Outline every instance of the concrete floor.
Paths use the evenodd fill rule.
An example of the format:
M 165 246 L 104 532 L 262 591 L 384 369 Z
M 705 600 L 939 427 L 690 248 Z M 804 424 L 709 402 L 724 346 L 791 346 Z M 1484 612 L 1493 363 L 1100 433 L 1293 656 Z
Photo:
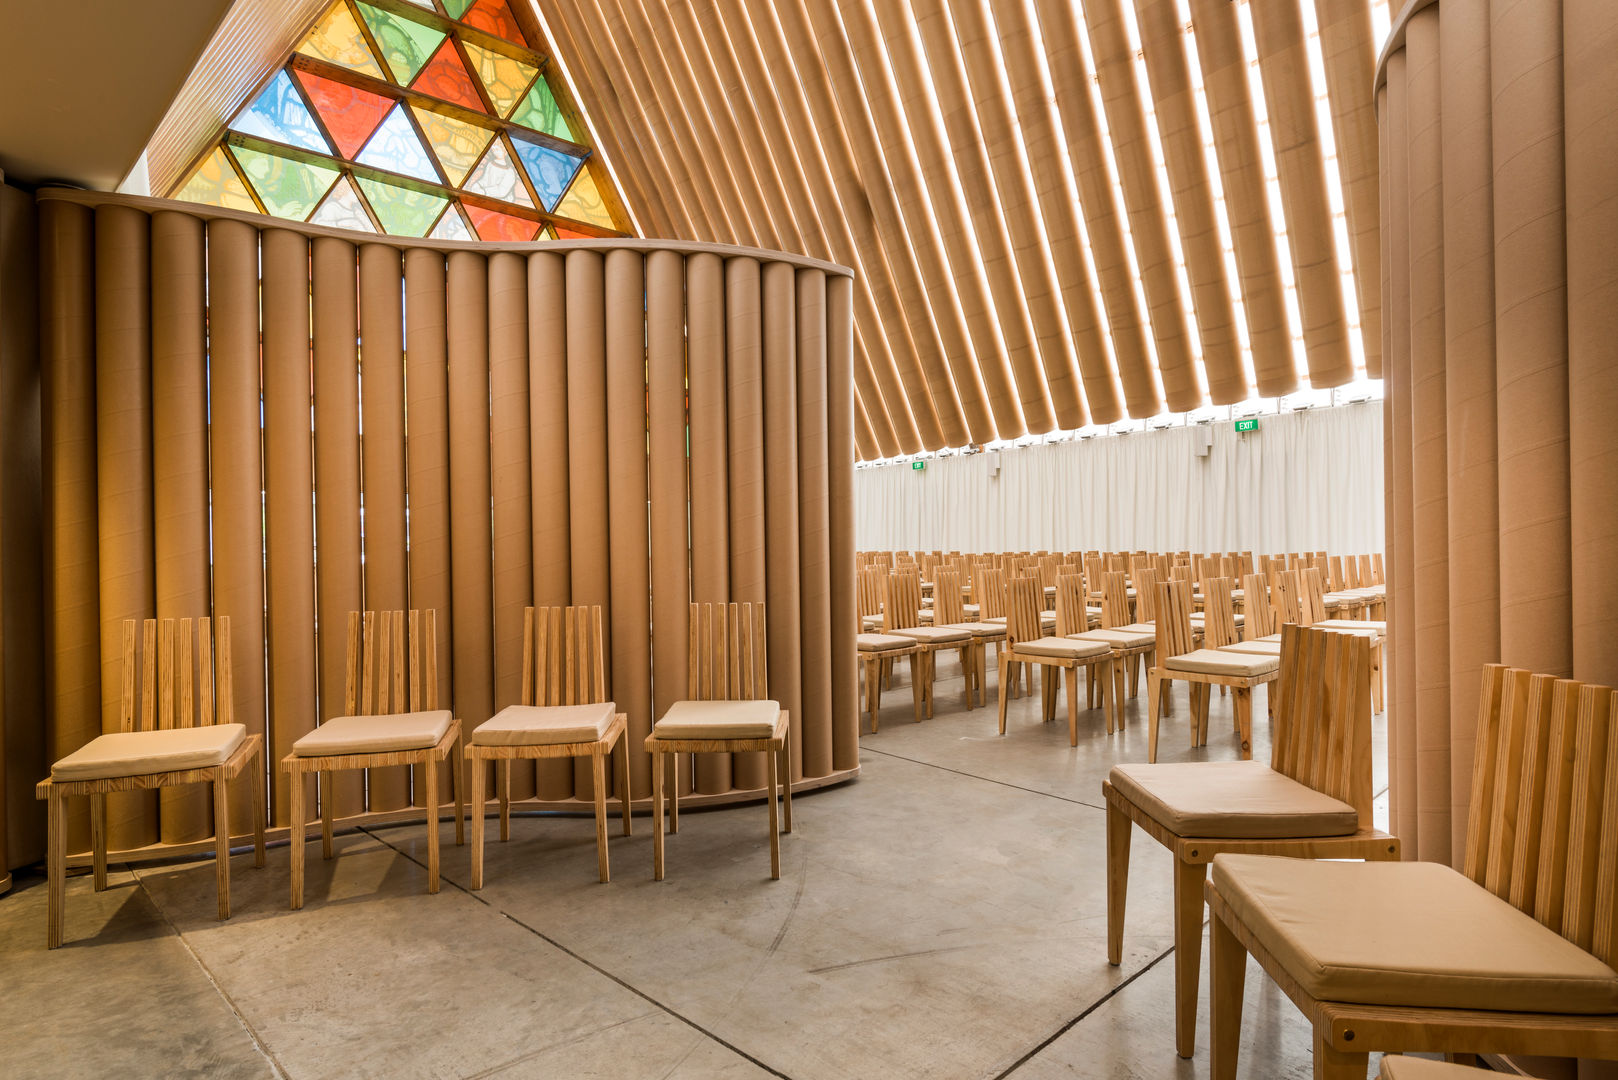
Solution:
M 859 780 L 795 800 L 797 832 L 783 838 L 783 880 L 770 882 L 763 806 L 687 813 L 668 847 L 669 880 L 652 882 L 650 820 L 639 816 L 632 839 L 612 833 L 613 883 L 597 883 L 592 820 L 534 816 L 514 820 L 511 843 L 489 842 L 485 890 L 467 892 L 469 858 L 445 823 L 443 892 L 425 895 L 425 827 L 401 826 L 343 834 L 331 863 L 309 848 L 307 908 L 287 911 L 288 847 L 271 847 L 267 869 L 235 857 L 233 919 L 217 923 L 211 861 L 115 869 L 109 890 L 94 894 L 88 875 L 69 880 L 65 948 L 44 950 L 45 880 L 25 873 L 0 904 L 0 1070 L 7 1078 L 124 1075 L 632 1078 L 1079 1077 L 1207 1077 L 1207 1004 L 1201 1005 L 1197 1058 L 1181 1061 L 1173 1051 L 1170 856 L 1137 831 L 1123 966 L 1106 964 L 1104 822 L 1099 783 L 1114 762 L 1145 760 L 1144 694 L 1129 703 L 1126 730 L 1108 737 L 1099 711 L 1081 714 L 1079 748 L 1068 747 L 1065 722 L 1040 724 L 1036 696 L 1013 701 L 1006 738 L 996 737 L 994 708 L 965 711 L 958 667 L 941 655 L 937 717 L 915 726 L 902 677 L 885 698 L 882 732 L 863 737 Z M 1242 1076 L 1276 1078 L 1312 1076 L 1309 1028 L 1256 964 L 1247 978 Z M 1188 749 L 1184 684 L 1164 733 L 1164 760 L 1234 758 L 1229 699 L 1214 699 L 1208 748 Z M 1377 719 L 1378 791 L 1385 787 L 1385 726 Z M 1254 756 L 1268 757 L 1268 724 L 1258 723 Z

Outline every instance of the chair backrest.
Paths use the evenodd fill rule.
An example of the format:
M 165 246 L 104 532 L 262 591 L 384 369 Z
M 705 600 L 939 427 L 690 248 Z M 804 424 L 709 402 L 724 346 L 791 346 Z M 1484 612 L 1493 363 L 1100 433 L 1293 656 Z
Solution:
M 766 616 L 764 602 L 692 603 L 690 607 L 688 682 L 688 700 L 752 700 L 768 698 L 767 669 Z
M 523 705 L 554 706 L 607 702 L 601 607 L 594 606 L 525 607 L 522 700 Z
M 1286 570 L 1276 574 L 1271 586 L 1271 598 L 1276 623 L 1282 625 L 1291 624 L 1306 626 L 1313 624 L 1303 597 L 1298 571 Z
M 882 610 L 886 578 L 889 572 L 878 566 L 859 571 L 857 590 L 858 613 L 862 617 L 880 615 Z
M 1190 579 L 1181 578 L 1158 584 L 1156 595 L 1156 657 L 1159 664 L 1166 658 L 1191 652 L 1194 647 L 1190 618 L 1193 608 L 1193 597 Z
M 1244 633 L 1247 641 L 1276 634 L 1273 608 L 1270 604 L 1267 584 L 1262 574 L 1247 574 L 1243 579 Z
M 1307 625 L 1312 625 L 1326 617 L 1322 576 L 1319 568 L 1310 566 L 1299 573 L 1301 591 Z
M 1007 584 L 1005 571 L 1000 569 L 987 569 L 979 572 L 975 586 L 975 599 L 979 606 L 979 619 L 1003 618 L 1007 617 Z
M 438 709 L 438 673 L 435 610 L 409 610 L 408 615 L 404 610 L 348 612 L 344 706 L 346 715 L 386 715 Z
M 1373 585 L 1377 582 L 1376 569 L 1376 562 L 1370 553 L 1362 553 L 1357 558 L 1359 573 L 1359 583 L 1361 587 L 1368 587 Z
M 1042 636 L 1043 589 L 1035 576 L 1021 576 L 1011 581 L 1008 586 L 1007 635 L 1009 643 L 1037 640 Z
M 961 575 L 957 570 L 941 570 L 935 574 L 933 593 L 933 624 L 936 626 L 966 622 L 961 584 Z
M 1056 583 L 1057 591 L 1055 599 L 1056 621 L 1056 635 L 1061 637 L 1089 630 L 1089 619 L 1084 580 L 1081 574 L 1067 573 L 1059 576 Z
M 1210 576 L 1203 580 L 1204 641 L 1203 648 L 1219 648 L 1236 642 L 1239 638 L 1236 628 L 1230 578 Z
M 1371 659 L 1368 637 L 1289 625 L 1282 628 L 1281 668 L 1276 682 L 1271 768 L 1354 807 L 1362 827 L 1372 826 Z
M 1163 580 L 1155 570 L 1147 569 L 1141 571 L 1133 583 L 1136 592 L 1135 603 L 1135 623 L 1155 623 L 1157 608 L 1157 587 Z
M 217 618 L 124 620 L 122 628 L 122 675 L 119 731 L 155 730 L 233 723 L 233 683 L 229 634 L 230 616 Z M 137 714 L 137 669 L 139 673 L 139 710 Z M 193 626 L 197 645 L 193 653 Z
M 883 625 L 886 630 L 905 629 L 919 626 L 919 612 L 921 608 L 921 594 L 918 574 L 913 570 L 901 570 L 887 575 L 883 609 Z
M 1618 696 L 1612 689 L 1498 665 L 1484 667 L 1474 755 L 1464 868 L 1468 877 L 1610 965 L 1618 963 L 1618 739 L 1611 728 L 1618 719 Z
M 1122 571 L 1110 571 L 1105 574 L 1101 587 L 1102 596 L 1100 622 L 1102 627 L 1109 629 L 1130 624 L 1127 579 Z M 1141 569 L 1137 571 L 1137 581 L 1141 574 L 1151 574 L 1150 570 Z

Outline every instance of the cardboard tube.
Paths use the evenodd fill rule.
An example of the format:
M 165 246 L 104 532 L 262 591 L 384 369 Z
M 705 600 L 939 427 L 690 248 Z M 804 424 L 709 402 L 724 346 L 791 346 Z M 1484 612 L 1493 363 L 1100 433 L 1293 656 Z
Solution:
M 769 694 L 789 712 L 794 761 L 801 761 L 804 723 L 802 684 L 803 644 L 801 618 L 797 386 L 797 304 L 795 272 L 788 264 L 769 262 L 762 267 L 763 412 L 764 448 L 763 452 L 765 568 Z
M 646 369 L 649 375 L 649 475 L 651 556 L 652 680 L 651 717 L 661 716 L 673 702 L 688 697 L 690 583 L 688 545 L 686 390 L 686 258 L 675 252 L 654 252 L 646 258 Z M 699 761 L 720 755 L 694 755 Z
M 830 277 L 827 282 L 827 458 L 830 579 L 831 718 L 833 741 L 832 769 L 842 771 L 859 767 L 859 718 L 855 648 L 857 625 L 854 498 L 852 359 L 851 355 L 853 334 L 852 283 L 845 277 Z
M 763 339 L 760 262 L 749 257 L 732 257 L 726 261 L 725 294 L 727 317 L 726 340 L 726 367 L 728 410 L 730 602 L 766 601 L 766 582 Z M 766 780 L 765 765 L 757 752 L 732 755 L 732 784 L 735 789 L 752 790 L 764 787 Z M 780 646 L 771 635 L 768 647 L 772 655 Z
M 793 755 L 793 779 L 828 775 L 832 770 L 833 747 L 832 712 L 833 701 L 832 604 L 827 381 L 828 341 L 827 278 L 822 270 L 798 270 L 795 275 L 797 382 L 797 430 L 800 641 L 797 663 L 801 679 L 800 752 Z

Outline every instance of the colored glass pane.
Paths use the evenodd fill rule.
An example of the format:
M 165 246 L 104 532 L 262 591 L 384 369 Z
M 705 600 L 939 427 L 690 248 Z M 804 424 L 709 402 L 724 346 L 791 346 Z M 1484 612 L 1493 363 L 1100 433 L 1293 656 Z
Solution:
M 518 138 L 513 138 L 512 143 L 532 182 L 535 190 L 547 210 L 551 210 L 568 187 L 569 182 L 580 165 L 582 158 Z
M 478 238 L 472 233 L 453 203 L 447 210 L 429 235 L 431 239 L 442 240 L 474 241 Z
M 463 42 L 469 58 L 499 115 L 507 117 L 522 98 L 538 71 L 537 67 L 469 42 Z
M 486 112 L 487 108 L 460 58 L 453 41 L 446 39 L 418 76 L 413 88 L 419 91 L 479 112 Z
M 325 154 L 331 153 L 331 149 L 285 69 L 277 73 L 254 100 L 238 114 L 231 127 L 235 130 L 273 141 Z
M 413 105 L 413 110 L 428 144 L 436 154 L 451 184 L 459 186 L 495 133 L 488 129 Z
M 345 177 L 338 181 L 309 220 L 313 224 L 373 233 L 377 230 L 365 210 L 363 202 L 349 179 Z
M 274 216 L 299 220 L 306 219 L 339 175 L 337 169 L 308 163 L 279 155 L 239 146 L 232 148 L 236 158 L 268 212 Z
M 298 47 L 297 51 L 380 79 L 385 78 L 384 72 L 371 52 L 362 32 L 346 5 L 338 0 Z
M 539 227 L 538 222 L 467 204 L 466 209 L 472 220 L 480 238 L 486 241 L 525 241 L 533 239 Z
M 361 176 L 358 183 L 385 231 L 391 234 L 419 237 L 424 235 L 433 224 L 448 201 L 445 197 L 421 192 Z
M 548 241 L 555 240 L 556 236 L 552 228 L 548 226 L 541 230 L 537 240 Z
M 574 136 L 562 115 L 559 105 L 546 79 L 542 76 L 533 85 L 511 118 L 514 123 L 567 140 L 572 141 Z
M 426 10 L 436 12 L 436 9 L 431 0 L 406 0 Z
M 373 133 L 394 102 L 389 98 L 299 69 L 296 76 L 344 158 L 351 158 Z
M 555 206 L 553 212 L 560 216 L 608 229 L 614 229 L 615 225 L 593 178 L 587 170 L 580 170 L 577 178 L 561 201 Z
M 589 234 L 559 226 L 554 227 L 555 234 L 558 239 L 589 239 L 594 238 Z
M 450 16 L 457 19 L 461 18 L 472 4 L 474 0 L 444 0 L 444 6 Z
M 227 159 L 223 148 L 217 146 L 175 195 L 176 199 L 231 209 L 255 212 L 260 210 L 241 178 Z
M 499 200 L 518 203 L 532 207 L 532 201 L 520 179 L 515 165 L 503 139 L 496 139 L 491 144 L 483 159 L 464 184 L 465 190 Z
M 358 7 L 396 80 L 402 84 L 408 84 L 431 56 L 445 36 L 444 32 L 396 14 L 375 7 L 360 0 Z
M 366 146 L 354 160 L 358 163 L 424 180 L 438 181 L 439 177 L 430 157 L 405 112 L 405 107 L 400 105 L 390 112 Z
M 465 23 L 524 48 L 528 44 L 505 0 L 476 0 L 460 19 Z

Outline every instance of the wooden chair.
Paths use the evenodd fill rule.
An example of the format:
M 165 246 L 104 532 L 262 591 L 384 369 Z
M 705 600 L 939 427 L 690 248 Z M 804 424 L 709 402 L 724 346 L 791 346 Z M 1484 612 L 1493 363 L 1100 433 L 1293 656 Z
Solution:
M 1137 696 L 1142 658 L 1149 667 L 1156 647 L 1156 626 L 1131 622 L 1129 615 L 1129 601 L 1125 576 L 1122 571 L 1109 571 L 1104 576 L 1100 617 L 1101 628 L 1070 635 L 1080 640 L 1101 641 L 1109 645 L 1113 655 L 1114 701 L 1122 703 L 1126 690 L 1129 697 Z M 1139 573 L 1150 575 L 1151 571 L 1143 570 Z
M 1066 684 L 1070 745 L 1077 746 L 1077 675 L 1079 667 L 1090 667 L 1089 678 L 1101 680 L 1103 702 L 1108 734 L 1116 730 L 1115 701 L 1112 691 L 1112 652 L 1105 642 L 1042 636 L 1040 614 L 1043 598 L 1041 586 L 1035 578 L 1027 577 L 1014 580 L 1009 587 L 1009 610 L 1007 622 L 1007 645 L 1000 653 L 999 734 L 1005 735 L 1009 677 L 1008 669 L 1011 664 L 1022 663 L 1063 671 Z M 1047 670 L 1041 677 L 1043 721 L 1054 720 L 1058 684 L 1053 674 Z
M 1365 1077 L 1370 1051 L 1618 1058 L 1618 794 L 1618 697 L 1611 689 L 1495 665 L 1484 667 L 1462 874 L 1436 863 L 1288 862 L 1224 853 L 1215 859 L 1207 894 L 1212 914 L 1211 982 L 1212 1076 L 1226 1080 L 1236 1075 L 1244 978 L 1249 953 L 1302 1011 L 1314 1027 L 1314 1074 L 1328 1080 Z
M 920 678 L 924 715 L 930 718 L 934 713 L 934 683 L 936 676 L 936 652 L 945 649 L 958 650 L 965 683 L 967 709 L 972 709 L 971 678 L 969 674 L 975 638 L 971 630 L 949 629 L 939 626 L 921 626 L 919 618 L 919 582 L 913 574 L 895 573 L 887 577 L 887 589 L 883 609 L 884 617 L 883 634 L 890 636 L 906 637 L 916 642 L 921 671 Z
M 428 851 L 428 893 L 437 893 L 440 887 L 438 762 L 452 760 L 451 781 L 454 796 L 456 845 L 464 843 L 464 808 L 461 724 L 450 711 L 438 709 L 436 613 L 427 609 L 406 611 L 352 611 L 348 615 L 344 715 L 329 720 L 294 742 L 292 752 L 282 759 L 281 768 L 290 776 L 291 854 L 290 907 L 296 911 L 304 905 L 305 803 L 302 776 L 315 773 L 320 796 L 323 859 L 332 859 L 332 772 L 397 765 L 422 765 Z
M 472 732 L 464 753 L 470 763 L 472 820 L 471 889 L 483 888 L 486 763 L 497 764 L 501 843 L 509 840 L 511 761 L 586 757 L 591 758 L 600 882 L 610 882 L 606 811 L 606 759 L 614 756 L 618 765 L 618 795 L 622 811 L 624 836 L 632 835 L 626 712 L 620 714 L 606 692 L 601 608 L 597 606 L 525 608 L 521 704 L 507 707 Z
M 767 763 L 767 796 L 772 880 L 780 877 L 780 832 L 792 832 L 792 768 L 788 713 L 768 697 L 765 605 L 761 601 L 729 604 L 695 603 L 690 605 L 688 699 L 673 703 L 647 737 L 643 746 L 652 757 L 654 837 L 654 879 L 665 878 L 665 787 L 668 795 L 667 832 L 678 833 L 678 762 L 680 754 L 764 751 Z M 784 801 L 784 829 L 778 823 L 778 797 Z
M 122 628 L 121 695 L 118 731 L 104 734 L 51 765 L 51 775 L 36 785 L 36 799 L 47 800 L 47 948 L 63 945 L 67 839 L 66 800 L 78 796 L 89 796 L 94 891 L 107 889 L 107 795 L 116 792 L 156 789 L 211 782 L 219 920 L 230 918 L 230 822 L 227 784 L 250 766 L 255 867 L 264 867 L 266 802 L 262 735 L 250 734 L 233 717 L 233 676 L 228 616 L 221 616 L 214 633 L 210 618 L 146 619 L 140 627 L 139 714 L 137 719 L 137 620 L 125 620 Z M 195 679 L 192 642 L 193 624 L 196 628 Z
M 1300 576 L 1300 587 L 1314 625 L 1341 631 L 1366 633 L 1372 637 L 1372 683 L 1373 705 L 1375 712 L 1382 713 L 1384 706 L 1383 675 L 1383 660 L 1387 628 L 1385 621 L 1361 619 L 1322 617 L 1333 610 L 1325 592 L 1319 571 L 1309 567 Z
M 1203 924 L 1203 885 L 1210 860 L 1220 852 L 1253 852 L 1307 858 L 1398 859 L 1399 841 L 1372 826 L 1371 716 L 1368 693 L 1368 644 L 1362 639 L 1291 627 L 1284 631 L 1274 742 L 1269 765 L 1250 761 L 1116 765 L 1102 786 L 1108 812 L 1108 959 L 1113 966 L 1121 963 L 1132 821 L 1175 854 L 1176 1046 L 1181 1057 L 1192 1057 Z
M 1243 760 L 1251 757 L 1251 689 L 1276 680 L 1279 668 L 1279 657 L 1228 652 L 1216 647 L 1195 648 L 1190 620 L 1191 592 L 1189 580 L 1179 579 L 1157 586 L 1156 663 L 1148 671 L 1149 761 L 1156 762 L 1161 705 L 1168 695 L 1164 691 L 1174 680 L 1187 681 L 1191 687 L 1191 730 L 1193 746 L 1206 745 L 1209 688 L 1218 685 L 1230 687 Z M 1210 623 L 1205 646 L 1229 643 L 1219 639 L 1226 632 L 1234 640 L 1234 627 Z M 1215 580 L 1228 590 L 1226 579 Z M 1223 605 L 1228 612 L 1228 591 Z
M 972 634 L 971 668 L 967 674 L 969 703 L 972 690 L 976 689 L 978 704 L 984 704 L 987 645 L 992 643 L 998 646 L 1006 640 L 1005 626 L 998 622 L 968 621 L 958 575 L 949 571 L 940 571 L 938 579 L 938 596 L 934 608 L 934 626 L 945 630 L 964 630 Z M 975 607 L 981 611 L 981 604 Z
M 856 652 L 858 664 L 864 675 L 864 707 L 870 716 L 872 734 L 879 732 L 880 697 L 894 662 L 902 658 L 909 658 L 915 723 L 922 722 L 922 672 L 918 658 L 919 644 L 912 638 L 867 631 L 856 632 Z M 880 629 L 881 596 L 886 576 L 882 571 L 860 572 L 859 597 L 861 627 L 865 625 L 867 608 L 876 613 Z

